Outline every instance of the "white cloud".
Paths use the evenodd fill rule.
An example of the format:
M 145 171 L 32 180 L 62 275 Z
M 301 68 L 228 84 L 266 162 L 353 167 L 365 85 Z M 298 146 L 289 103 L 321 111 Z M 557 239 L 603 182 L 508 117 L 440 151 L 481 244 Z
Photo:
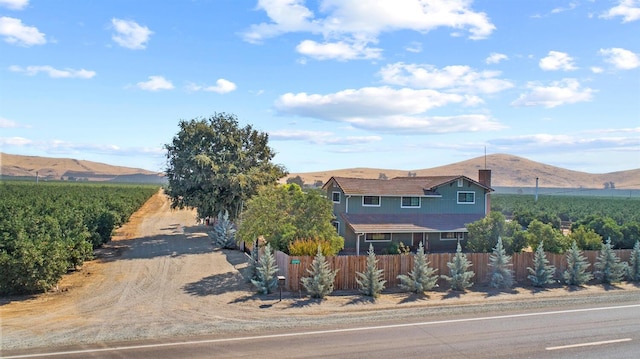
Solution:
M 555 51 L 549 51 L 548 56 L 540 60 L 539 63 L 540 68 L 546 71 L 553 71 L 560 70 L 569 71 L 578 69 L 574 65 L 574 60 L 566 53 Z
M 269 132 L 269 139 L 277 141 L 303 141 L 315 144 L 328 145 L 351 145 L 364 144 L 381 141 L 383 137 L 377 136 L 351 136 L 341 137 L 331 132 L 300 130 L 278 130 Z
M 637 54 L 625 49 L 619 48 L 609 48 L 607 49 L 600 49 L 599 54 L 605 57 L 605 61 L 611 64 L 618 69 L 628 70 L 640 67 L 640 60 Z
M 218 79 L 215 86 L 203 86 L 191 83 L 187 85 L 187 90 L 192 91 L 198 91 L 215 92 L 221 94 L 229 93 L 236 90 L 237 88 L 236 84 L 232 82 L 225 79 Z
M 378 48 L 371 48 L 366 46 L 367 44 L 363 42 L 357 43 L 350 43 L 345 41 L 331 42 L 326 42 L 321 44 L 311 40 L 304 40 L 295 48 L 300 54 L 320 60 L 336 59 L 341 61 L 359 59 L 377 59 L 381 57 L 382 50 Z
M 591 101 L 595 90 L 588 88 L 582 88 L 579 82 L 575 79 L 568 78 L 560 81 L 553 81 L 550 86 L 544 86 L 536 82 L 532 82 L 528 83 L 527 87 L 530 91 L 527 93 L 520 95 L 521 96 L 510 104 L 514 106 L 543 106 L 547 108 L 551 108 L 567 104 Z
M 0 35 L 4 36 L 5 42 L 24 46 L 41 45 L 47 42 L 44 34 L 39 31 L 36 27 L 24 25 L 20 19 L 8 17 L 0 17 Z
M 387 87 L 368 87 L 355 90 L 346 90 L 326 95 L 300 93 L 296 94 L 288 93 L 281 96 L 275 104 L 276 110 L 282 114 L 316 118 L 326 121 L 346 123 L 355 128 L 385 132 L 397 132 L 409 134 L 463 132 L 493 130 L 503 128 L 500 124 L 485 115 L 433 116 L 426 116 L 425 112 L 432 109 L 452 104 L 467 105 L 476 103 L 481 100 L 474 96 L 444 93 L 429 89 L 416 90 L 407 88 L 399 89 L 394 89 Z
M 590 68 L 593 73 L 598 74 L 603 72 L 605 71 L 601 68 L 595 66 Z
M 17 128 L 18 126 L 18 125 L 15 121 L 0 117 L 0 128 Z
M 149 80 L 145 82 L 139 82 L 136 84 L 138 88 L 145 90 L 151 91 L 168 90 L 175 88 L 172 83 L 161 76 L 149 76 Z
M 572 10 L 576 8 L 578 4 L 576 2 L 572 2 L 566 7 L 558 7 L 551 10 L 551 14 L 555 14 L 563 12 Z
M 610 19 L 620 16 L 623 18 L 623 23 L 635 21 L 640 19 L 640 0 L 619 0 L 618 5 L 610 9 L 599 17 Z
M 29 0 L 0 0 L 0 6 L 7 8 L 11 10 L 20 10 L 25 9 L 29 2 Z
M 134 21 L 113 18 L 111 21 L 113 27 L 116 32 L 112 37 L 113 40 L 121 46 L 130 49 L 145 49 L 150 37 L 153 32 L 148 27 L 140 25 Z
M 510 81 L 497 78 L 501 73 L 498 71 L 483 71 L 477 72 L 467 66 L 449 66 L 439 69 L 431 65 L 406 64 L 401 62 L 388 65 L 381 69 L 379 73 L 384 83 L 418 88 L 447 89 L 453 92 L 486 93 L 496 93 L 514 87 Z
M 488 64 L 496 64 L 504 60 L 508 60 L 509 59 L 507 55 L 500 53 L 492 53 L 486 58 L 485 62 Z
M 423 51 L 422 44 L 418 42 L 411 42 L 410 44 L 405 47 L 405 50 L 409 52 L 416 53 L 420 53 Z
M 33 140 L 22 137 L 10 137 L 6 138 L 0 137 L 0 146 L 9 146 L 30 148 L 52 154 L 79 154 L 86 155 L 87 153 L 126 156 L 137 156 L 141 155 L 147 157 L 150 155 L 160 157 L 166 153 L 162 147 L 153 148 L 145 147 L 138 147 L 124 148 L 114 144 L 84 143 L 77 143 L 60 140 L 49 140 L 43 141 Z
M 30 140 L 22 137 L 10 137 L 8 138 L 0 137 L 0 146 L 24 146 L 29 145 L 33 143 L 34 142 Z
M 293 32 L 304 32 L 323 36 L 323 42 L 305 40 L 298 45 L 298 51 L 305 51 L 307 55 L 320 59 L 367 59 L 377 55 L 380 49 L 369 49 L 368 43 L 377 43 L 380 33 L 401 30 L 411 30 L 423 33 L 442 27 L 451 28 L 457 32 L 468 31 L 470 39 L 485 39 L 496 29 L 486 14 L 471 9 L 469 0 L 406 0 L 367 2 L 365 7 L 362 0 L 325 0 L 320 2 L 317 14 L 307 7 L 304 0 L 259 0 L 257 9 L 265 11 L 271 22 L 252 25 L 243 35 L 244 40 L 253 43 L 260 43 L 265 39 Z M 359 54 L 354 57 L 353 52 Z
M 586 136 L 583 134 L 574 135 L 532 134 L 489 140 L 489 144 L 497 146 L 502 150 L 517 149 L 517 151 L 529 152 L 533 151 L 537 153 L 542 152 L 549 152 L 553 153 L 570 151 L 581 152 L 593 150 L 623 150 L 640 149 L 640 137 L 606 137 L 600 136 L 594 137 Z
M 32 76 L 36 75 L 41 72 L 47 73 L 51 78 L 74 78 L 89 79 L 93 78 L 96 74 L 96 72 L 83 69 L 77 70 L 68 68 L 63 70 L 57 69 L 47 65 L 45 66 L 28 66 L 25 68 L 18 66 L 14 65 L 9 67 L 10 71 L 17 72 L 23 72 L 28 75 Z

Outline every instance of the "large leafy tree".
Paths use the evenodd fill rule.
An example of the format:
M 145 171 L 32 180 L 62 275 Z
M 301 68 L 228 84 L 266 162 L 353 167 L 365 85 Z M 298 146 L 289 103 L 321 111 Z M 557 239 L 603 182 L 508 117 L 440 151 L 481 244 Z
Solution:
M 193 207 L 197 208 L 199 217 L 215 216 L 220 212 L 228 210 L 231 221 L 241 213 L 243 202 L 256 193 L 259 186 L 274 183 L 287 174 L 282 166 L 271 163 L 275 153 L 268 145 L 268 134 L 253 129 L 251 125 L 240 127 L 236 115 L 218 113 L 207 119 L 195 119 L 188 121 L 181 120 L 179 126 L 180 130 L 171 143 L 165 145 L 167 161 L 166 173 L 169 183 L 167 193 L 171 199 L 173 208 Z
M 467 249 L 472 252 L 491 252 L 498 242 L 498 238 L 502 238 L 503 245 L 507 253 L 520 252 L 526 244 L 523 238 L 521 229 L 517 222 L 507 222 L 503 214 L 493 210 L 489 215 L 475 222 L 466 225 L 469 234 L 469 238 L 467 242 Z
M 312 240 L 316 242 L 315 248 L 324 241 L 329 242 L 331 251 L 325 255 L 336 255 L 344 245 L 344 239 L 338 235 L 331 222 L 333 218 L 332 202 L 315 189 L 304 193 L 296 183 L 277 186 L 263 186 L 256 195 L 246 203 L 246 208 L 242 215 L 237 234 L 237 240 L 253 243 L 259 236 L 263 236 L 273 249 L 289 253 L 290 244 L 298 240 Z

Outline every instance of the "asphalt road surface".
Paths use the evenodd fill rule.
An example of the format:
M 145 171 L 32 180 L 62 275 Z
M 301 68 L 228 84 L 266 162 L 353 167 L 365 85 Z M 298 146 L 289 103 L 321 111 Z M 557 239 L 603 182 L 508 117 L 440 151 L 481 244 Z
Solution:
M 38 352 L 28 351 L 4 352 L 2 358 L 151 358 L 155 359 L 170 358 L 365 358 L 618 358 L 640 358 L 640 303 L 636 301 L 626 304 L 548 308 L 535 311 L 520 312 L 516 310 L 476 315 L 455 315 L 435 318 L 417 317 L 410 321 L 405 320 L 371 324 L 355 322 L 351 325 L 339 328 L 255 334 L 231 337 L 202 337 L 182 339 L 174 341 L 125 343 L 111 346 L 57 348 L 45 353 L 41 347 Z

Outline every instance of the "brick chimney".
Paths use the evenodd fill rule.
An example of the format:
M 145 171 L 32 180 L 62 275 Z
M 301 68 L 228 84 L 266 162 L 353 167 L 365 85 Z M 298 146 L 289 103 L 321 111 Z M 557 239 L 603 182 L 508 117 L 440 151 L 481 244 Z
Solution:
M 491 170 L 489 169 L 480 169 L 479 172 L 478 176 L 479 180 L 478 182 L 483 185 L 489 188 L 491 188 Z M 491 200 L 490 195 L 491 189 L 487 190 L 486 190 L 485 194 L 486 202 L 485 214 L 487 215 L 490 213 L 491 209 Z

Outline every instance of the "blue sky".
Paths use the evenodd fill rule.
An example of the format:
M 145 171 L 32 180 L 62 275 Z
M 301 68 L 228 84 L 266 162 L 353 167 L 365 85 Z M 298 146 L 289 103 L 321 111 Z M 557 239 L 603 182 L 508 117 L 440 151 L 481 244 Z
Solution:
M 508 153 L 557 166 L 594 173 L 640 168 L 640 0 L 557 1 L 373 0 L 196 0 L 186 1 L 124 0 L 94 1 L 0 0 L 0 150 L 6 153 L 83 159 L 159 171 L 165 169 L 164 147 L 178 131 L 178 121 L 205 117 L 222 112 L 235 114 L 242 125 L 249 124 L 270 135 L 270 145 L 278 152 L 274 160 L 294 173 L 356 167 L 414 170 L 449 164 L 492 153 Z

